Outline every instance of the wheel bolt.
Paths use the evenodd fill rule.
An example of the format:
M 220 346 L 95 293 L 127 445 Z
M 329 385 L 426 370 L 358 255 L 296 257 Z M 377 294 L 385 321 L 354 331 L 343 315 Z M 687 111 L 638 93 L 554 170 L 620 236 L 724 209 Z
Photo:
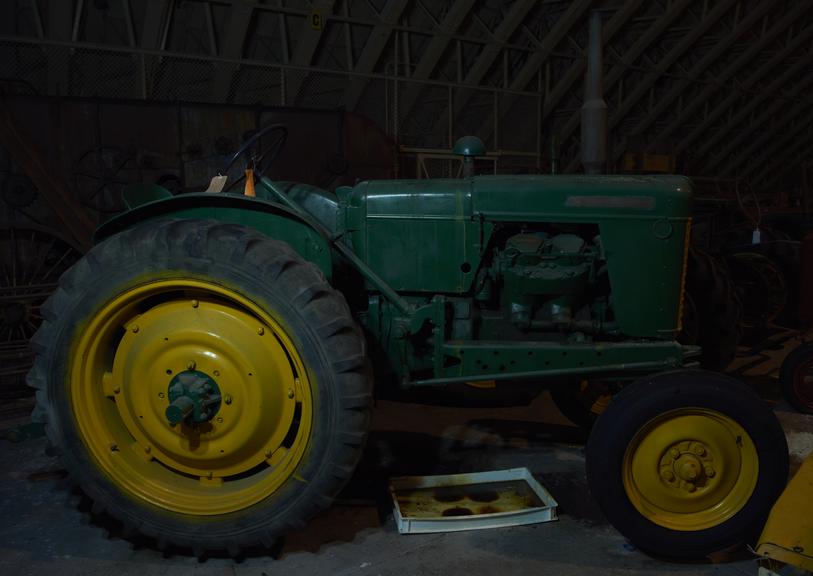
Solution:
M 222 423 L 223 422 L 223 418 L 221 417 L 217 417 L 216 420 L 218 423 Z
M 151 447 L 148 445 L 144 447 L 144 449 L 145 453 L 149 454 L 151 451 Z
M 702 445 L 698 444 L 696 444 L 693 448 L 693 452 L 698 456 L 702 456 L 706 453 L 705 449 Z
M 264 328 L 261 326 L 260 326 L 257 331 L 258 335 L 263 335 L 264 333 Z
M 220 374 L 219 370 L 214 370 L 213 373 L 214 376 L 219 377 L 220 375 Z
M 119 394 L 121 390 L 122 389 L 118 386 L 115 386 L 113 390 L 114 394 Z
M 710 478 L 715 477 L 713 476 L 717 473 L 716 472 L 713 467 L 709 466 L 705 466 L 705 475 Z
M 187 365 L 187 369 L 191 371 L 191 370 L 195 370 L 196 366 L 196 365 L 195 361 L 190 361 Z
M 199 306 L 199 302 L 197 299 L 193 299 L 191 302 L 191 304 L 193 308 L 197 308 Z
M 679 458 L 680 456 L 680 452 L 678 449 L 674 448 L 672 448 L 669 453 L 672 458 L 675 459 Z
M 134 333 L 137 333 L 139 330 L 140 329 L 138 325 L 136 324 L 131 327 L 131 331 Z
M 158 395 L 159 398 L 164 398 L 165 396 L 165 394 L 163 392 L 159 392 Z
M 210 471 L 209 470 L 206 474 L 206 478 L 208 479 L 212 479 L 213 475 L 214 474 Z
M 294 390 L 291 388 L 289 388 L 287 392 L 288 398 L 292 399 L 293 397 L 294 399 Z
M 223 399 L 225 404 L 230 405 L 232 402 L 232 396 L 228 394 L 226 394 Z
M 691 482 L 687 482 L 685 485 L 686 490 L 691 493 L 695 491 L 697 489 L 696 488 L 695 484 Z
M 673 481 L 675 477 L 673 472 L 671 470 L 665 469 L 661 471 L 660 476 L 665 480 L 669 482 Z
M 267 449 L 264 453 L 264 454 L 266 458 L 270 458 L 272 456 L 273 452 L 269 449 Z
M 119 451 L 118 450 L 118 445 L 114 442 L 113 442 L 109 444 L 109 448 L 111 452 Z

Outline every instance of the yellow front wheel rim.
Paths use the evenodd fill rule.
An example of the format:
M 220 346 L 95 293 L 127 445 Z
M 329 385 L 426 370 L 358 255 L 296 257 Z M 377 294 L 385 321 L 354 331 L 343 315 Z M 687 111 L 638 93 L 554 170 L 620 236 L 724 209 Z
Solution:
M 313 415 L 311 386 L 302 358 L 277 317 L 239 293 L 215 283 L 186 279 L 154 281 L 126 290 L 100 309 L 83 329 L 73 354 L 68 385 L 73 414 L 82 439 L 99 468 L 126 496 L 178 513 L 205 516 L 236 512 L 267 498 L 295 473 L 308 445 Z M 178 376 L 198 375 L 207 385 L 208 395 L 184 421 L 174 424 L 167 418 L 167 409 L 178 394 Z
M 732 517 L 746 505 L 756 486 L 759 467 L 757 451 L 751 438 L 739 424 L 729 417 L 717 411 L 701 408 L 682 408 L 667 412 L 651 420 L 637 432 L 628 446 L 623 459 L 623 485 L 630 502 L 643 516 L 659 526 L 680 531 L 697 531 L 720 525 Z

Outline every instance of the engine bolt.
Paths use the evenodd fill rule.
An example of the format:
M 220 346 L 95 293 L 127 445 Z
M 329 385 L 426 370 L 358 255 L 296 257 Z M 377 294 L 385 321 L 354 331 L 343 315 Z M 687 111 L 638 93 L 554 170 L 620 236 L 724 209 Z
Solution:
M 289 388 L 287 392 L 288 398 L 294 398 L 294 390 L 291 388 Z
M 705 449 L 702 445 L 698 444 L 694 444 L 693 450 L 694 454 L 698 456 L 702 456 L 706 453 Z
M 710 478 L 715 477 L 713 476 L 717 473 L 716 472 L 713 467 L 709 466 L 705 466 L 705 475 Z
M 679 458 L 680 456 L 680 451 L 675 448 L 672 448 L 669 453 L 672 458 L 675 459 Z
M 263 327 L 261 326 L 260 326 L 257 331 L 258 335 L 263 335 L 264 333 L 265 332 Z
M 195 370 L 196 366 L 196 365 L 195 361 L 190 361 L 187 365 L 187 369 L 191 371 L 191 370 Z
M 193 308 L 197 308 L 199 306 L 199 302 L 197 299 L 193 299 L 191 302 L 191 304 Z
M 665 469 L 661 471 L 660 476 L 665 480 L 669 482 L 673 481 L 675 477 L 673 472 L 671 470 Z
M 228 394 L 227 393 L 224 397 L 224 403 L 228 405 L 230 405 L 232 402 L 232 396 Z
M 131 327 L 131 330 L 133 333 L 137 333 L 139 330 L 139 326 L 136 324 Z

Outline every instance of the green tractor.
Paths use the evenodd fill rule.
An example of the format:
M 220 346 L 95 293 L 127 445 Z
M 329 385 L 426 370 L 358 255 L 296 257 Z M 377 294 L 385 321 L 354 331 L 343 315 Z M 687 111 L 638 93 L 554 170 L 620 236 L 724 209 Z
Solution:
M 698 557 L 754 538 L 787 479 L 788 457 L 784 434 L 775 416 L 750 389 L 726 376 L 696 369 L 700 348 L 678 344 L 693 187 L 684 177 L 586 176 L 476 176 L 459 179 L 368 181 L 330 193 L 312 186 L 271 182 L 253 155 L 251 170 L 231 190 L 177 195 L 147 190 L 127 198 L 130 209 L 105 223 L 96 233 L 96 246 L 62 276 L 58 288 L 42 309 L 45 321 L 31 342 L 37 358 L 27 380 L 37 391 L 37 411 L 72 480 L 94 502 L 93 511 L 120 520 L 125 535 L 138 533 L 154 539 L 159 548 L 186 547 L 199 556 L 222 549 L 235 556 L 248 547 L 273 545 L 278 538 L 326 508 L 353 473 L 364 446 L 373 392 L 386 393 L 491 383 L 477 393 L 521 387 L 580 386 L 598 382 L 614 395 L 595 423 L 586 449 L 589 488 L 610 522 L 640 548 L 669 557 Z M 285 128 L 273 125 L 257 135 L 262 136 Z M 244 146 L 235 158 L 253 154 Z

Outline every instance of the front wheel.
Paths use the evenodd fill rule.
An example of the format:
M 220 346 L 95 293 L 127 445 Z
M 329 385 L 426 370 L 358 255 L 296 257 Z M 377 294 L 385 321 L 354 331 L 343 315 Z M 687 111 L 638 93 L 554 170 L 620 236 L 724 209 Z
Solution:
M 368 419 L 370 389 L 365 374 L 363 342 L 342 295 L 331 288 L 320 271 L 286 245 L 245 227 L 205 220 L 172 220 L 147 223 L 113 236 L 95 247 L 61 278 L 59 287 L 43 308 L 45 322 L 32 341 L 37 357 L 28 382 L 37 389 L 38 411 L 72 478 L 94 502 L 94 512 L 104 511 L 124 525 L 125 531 L 140 532 L 155 539 L 160 548 L 171 545 L 192 549 L 198 554 L 225 549 L 235 555 L 248 546 L 270 546 L 276 538 L 326 507 L 351 474 L 361 452 Z
M 800 412 L 813 415 L 813 343 L 805 343 L 793 350 L 783 361 L 780 372 L 780 379 L 783 395 Z
M 640 548 L 659 555 L 678 558 L 700 558 L 732 546 L 748 542 L 758 534 L 773 504 L 785 485 L 788 473 L 788 451 L 784 434 L 775 415 L 748 387 L 726 376 L 698 370 L 686 370 L 660 374 L 641 379 L 620 392 L 596 422 L 587 445 L 587 475 L 590 489 L 610 523 Z

